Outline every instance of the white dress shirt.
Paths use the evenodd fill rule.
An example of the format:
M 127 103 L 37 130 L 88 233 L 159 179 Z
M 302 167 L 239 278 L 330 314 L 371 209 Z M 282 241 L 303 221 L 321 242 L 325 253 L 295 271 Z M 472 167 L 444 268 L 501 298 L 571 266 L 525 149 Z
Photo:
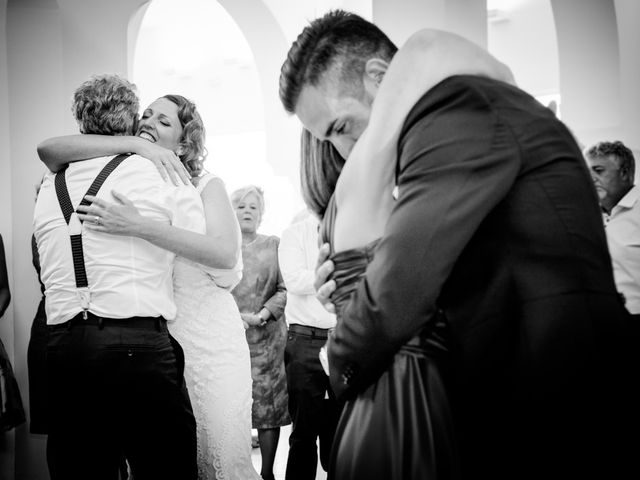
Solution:
M 317 299 L 314 287 L 315 271 L 319 249 L 318 242 L 318 220 L 309 213 L 305 218 L 290 225 L 282 234 L 280 241 L 278 252 L 280 270 L 287 290 L 287 300 L 285 308 L 285 316 L 288 324 L 297 324 L 326 329 L 335 327 L 336 321 L 335 315 L 327 312 Z
M 626 300 L 625 307 L 633 314 L 640 314 L 640 187 L 634 185 L 631 190 L 614 206 L 609 216 L 605 216 L 605 224 L 608 243 L 611 256 L 615 280 L 618 291 L 622 293 Z
M 90 293 L 89 311 L 98 316 L 109 318 L 126 318 L 136 316 L 162 316 L 169 320 L 176 316 L 176 308 L 173 298 L 172 277 L 174 254 L 138 238 L 106 234 L 89 230 L 83 224 L 82 235 L 85 265 Z M 43 181 L 36 204 L 34 216 L 34 231 L 41 263 L 41 277 L 45 287 L 47 324 L 62 323 L 76 316 L 82 309 L 76 286 L 68 226 L 65 221 L 56 195 L 54 182 L 55 174 L 48 173 Z M 192 185 L 175 186 L 162 180 L 155 166 L 149 161 L 137 155 L 133 155 L 121 163 L 105 181 L 96 197 L 116 203 L 111 193 L 113 189 L 129 198 L 142 215 L 182 228 L 199 233 L 205 233 L 205 220 L 201 198 Z M 101 170 L 113 157 L 109 156 L 70 164 L 66 173 L 66 181 L 72 205 L 76 208 L 92 182 Z

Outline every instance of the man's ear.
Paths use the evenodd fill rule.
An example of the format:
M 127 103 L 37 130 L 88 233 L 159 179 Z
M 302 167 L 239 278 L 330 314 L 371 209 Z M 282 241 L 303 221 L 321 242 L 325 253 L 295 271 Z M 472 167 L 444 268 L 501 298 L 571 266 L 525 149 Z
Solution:
M 623 179 L 629 184 L 633 184 L 634 179 L 629 168 L 626 166 L 621 166 L 620 169 L 620 174 Z
M 363 78 L 363 82 L 366 90 L 374 96 L 387 70 L 389 63 L 379 58 L 372 58 L 366 61 Z

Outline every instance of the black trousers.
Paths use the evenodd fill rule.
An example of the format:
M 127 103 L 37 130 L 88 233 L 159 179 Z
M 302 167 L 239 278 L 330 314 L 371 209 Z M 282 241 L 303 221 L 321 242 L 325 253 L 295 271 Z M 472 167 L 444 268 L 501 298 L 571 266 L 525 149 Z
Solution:
M 48 331 L 45 309 L 44 295 L 40 302 L 31 327 L 31 333 L 27 353 L 27 358 L 29 389 L 30 433 L 37 434 L 48 434 L 48 428 L 47 376 L 46 365 L 46 358 Z
M 318 356 L 321 348 L 326 342 L 326 330 L 290 325 L 285 355 L 289 400 L 289 410 L 292 421 L 292 430 L 289 440 L 290 447 L 285 478 L 289 480 L 312 480 L 316 478 L 316 469 L 318 458 L 316 442 L 319 438 L 320 461 L 324 470 L 328 470 L 332 443 L 340 411 L 338 404 L 329 385 L 329 379 L 323 370 Z M 327 391 L 330 398 L 325 398 Z
M 92 315 L 86 321 L 80 315 L 62 325 L 50 326 L 47 351 L 48 391 L 50 411 L 47 459 L 52 480 L 65 479 L 117 479 L 119 466 L 123 457 L 127 458 L 136 480 L 181 479 L 196 479 L 196 425 L 183 378 L 184 358 L 181 347 L 169 335 L 164 318 L 138 317 L 126 319 L 100 319 Z

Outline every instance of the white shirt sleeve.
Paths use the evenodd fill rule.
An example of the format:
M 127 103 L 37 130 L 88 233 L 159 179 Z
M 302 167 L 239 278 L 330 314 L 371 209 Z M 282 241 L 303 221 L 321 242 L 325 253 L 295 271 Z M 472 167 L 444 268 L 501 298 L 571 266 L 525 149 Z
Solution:
M 278 251 L 279 265 L 284 282 L 288 292 L 300 295 L 315 295 L 314 281 L 315 277 L 314 264 L 309 265 L 307 249 L 314 247 L 311 245 L 306 245 L 304 232 L 307 227 L 306 222 L 300 222 L 289 227 L 283 232 L 281 237 Z
M 171 189 L 174 191 L 169 193 L 169 197 L 171 213 L 171 224 L 176 227 L 199 233 L 205 233 L 206 226 L 202 201 L 196 189 L 190 185 L 180 185 Z

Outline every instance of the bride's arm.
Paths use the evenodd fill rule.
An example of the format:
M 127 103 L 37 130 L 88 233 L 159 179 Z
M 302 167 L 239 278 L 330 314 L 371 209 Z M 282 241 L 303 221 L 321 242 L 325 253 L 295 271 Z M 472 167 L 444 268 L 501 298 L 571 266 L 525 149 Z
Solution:
M 224 184 L 220 178 L 214 177 L 207 183 L 202 192 L 206 223 L 206 235 L 215 246 L 216 254 L 220 259 L 219 263 L 224 265 L 216 268 L 233 269 L 237 264 L 241 256 L 241 233 L 237 217 L 232 206 Z
M 380 236 L 392 206 L 393 177 L 398 138 L 405 119 L 410 110 L 426 92 L 446 78 L 454 75 L 467 74 L 484 76 L 514 84 L 514 78 L 509 68 L 476 44 L 456 34 L 426 28 L 412 35 L 396 54 L 388 67 L 374 100 L 367 128 L 354 147 L 342 171 L 336 187 L 337 214 L 334 235 L 334 249 L 338 251 L 364 245 Z
M 231 270 L 237 265 L 241 250 L 240 232 L 238 223 L 221 180 L 214 178 L 205 187 L 202 193 L 206 222 L 206 234 L 200 234 L 157 221 L 141 215 L 131 201 L 113 190 L 112 194 L 119 203 L 113 204 L 97 197 L 86 196 L 93 203 L 89 206 L 78 208 L 79 216 L 88 228 L 111 234 L 133 236 L 146 240 L 159 247 L 200 264 L 217 269 Z M 95 223 L 96 216 L 100 217 L 100 226 Z
M 163 178 L 167 180 L 169 174 L 173 180 L 176 173 L 185 185 L 189 180 L 189 176 L 176 154 L 170 150 L 154 144 L 144 139 L 134 136 L 116 136 L 89 134 L 77 134 L 46 139 L 37 146 L 38 155 L 42 162 L 53 172 L 57 172 L 70 163 L 89 159 L 101 156 L 114 155 L 122 153 L 135 153 L 150 160 L 155 164 Z

